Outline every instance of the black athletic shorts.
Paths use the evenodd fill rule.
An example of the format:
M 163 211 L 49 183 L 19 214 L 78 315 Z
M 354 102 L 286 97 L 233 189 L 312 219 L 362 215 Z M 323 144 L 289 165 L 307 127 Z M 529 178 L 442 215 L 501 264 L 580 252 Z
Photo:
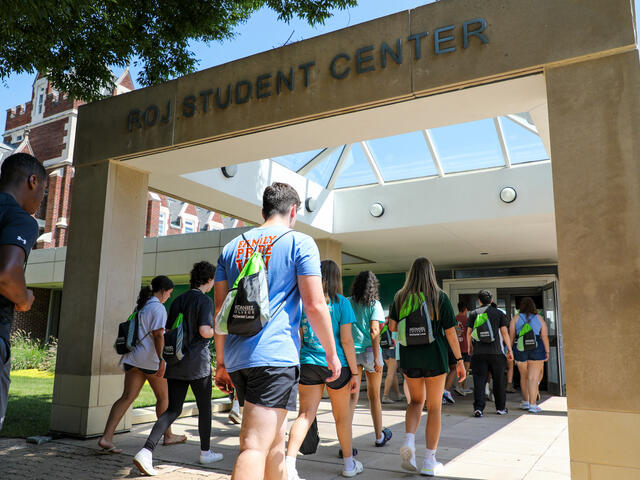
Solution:
M 448 360 L 450 366 L 457 364 L 455 356 L 447 341 Z
M 350 380 L 352 376 L 349 367 L 342 367 L 340 376 L 332 382 L 328 383 L 326 381 L 332 374 L 328 367 L 310 364 L 301 365 L 300 385 L 318 385 L 326 383 L 327 387 L 336 390 L 343 388 Z
M 143 373 L 149 375 L 153 375 L 157 373 L 157 370 L 152 370 L 136 367 L 126 363 L 123 364 L 125 371 L 128 371 L 134 368 L 136 368 L 142 372 Z
M 428 369 L 420 368 L 403 368 L 402 370 L 404 375 L 408 377 L 413 379 L 418 378 L 435 377 L 446 373 L 445 371 Z
M 229 373 L 234 385 L 236 394 L 240 405 L 244 405 L 245 400 L 251 403 L 269 408 L 278 408 L 297 412 L 297 387 L 300 376 L 300 370 L 299 366 L 283 367 L 271 367 L 265 366 L 242 369 Z

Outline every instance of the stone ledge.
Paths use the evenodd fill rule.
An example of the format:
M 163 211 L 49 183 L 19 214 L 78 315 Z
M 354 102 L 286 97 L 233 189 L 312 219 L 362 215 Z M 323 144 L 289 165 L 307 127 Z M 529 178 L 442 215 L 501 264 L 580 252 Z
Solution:
M 132 425 L 154 422 L 156 421 L 156 417 L 155 406 L 132 409 L 132 418 L 131 419 Z M 213 413 L 224 412 L 230 411 L 231 407 L 231 399 L 224 397 L 223 398 L 213 399 L 211 403 Z M 195 402 L 188 402 L 184 404 L 182 412 L 179 418 L 198 415 L 198 409 Z

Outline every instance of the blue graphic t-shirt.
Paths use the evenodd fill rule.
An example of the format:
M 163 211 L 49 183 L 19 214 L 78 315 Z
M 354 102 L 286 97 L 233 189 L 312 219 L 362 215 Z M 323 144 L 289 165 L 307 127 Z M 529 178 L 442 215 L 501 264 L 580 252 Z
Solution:
M 338 358 L 343 367 L 349 367 L 348 362 L 340 341 L 340 326 L 346 324 L 351 324 L 356 321 L 354 313 L 350 303 L 344 296 L 338 294 L 338 300 L 330 302 L 328 306 L 330 311 L 334 336 Z M 326 353 L 321 344 L 318 338 L 313 331 L 309 322 L 304 314 L 301 321 L 301 325 L 303 336 L 303 340 L 300 352 L 300 363 L 323 366 L 328 366 L 326 359 Z
M 385 320 L 384 311 L 380 302 L 376 300 L 369 305 L 364 305 L 357 303 L 350 297 L 348 297 L 354 312 L 356 320 L 352 327 L 352 332 L 356 353 L 361 353 L 365 352 L 367 348 L 372 346 L 370 332 L 370 322 L 376 320 L 382 324 Z
M 230 289 L 253 251 L 251 247 L 262 251 L 268 274 L 270 308 L 272 316 L 270 320 L 259 333 L 251 337 L 228 335 L 225 342 L 225 361 L 227 370 L 231 372 L 246 368 L 266 366 L 282 367 L 299 365 L 299 351 L 300 345 L 299 332 L 301 309 L 300 293 L 297 286 L 297 276 L 321 276 L 319 252 L 314 240 L 306 234 L 293 231 L 287 234 L 273 245 L 274 241 L 291 229 L 282 226 L 257 227 L 243 234 L 250 244 L 250 247 L 240 235 L 227 244 L 219 258 L 215 277 L 215 281 L 227 281 Z

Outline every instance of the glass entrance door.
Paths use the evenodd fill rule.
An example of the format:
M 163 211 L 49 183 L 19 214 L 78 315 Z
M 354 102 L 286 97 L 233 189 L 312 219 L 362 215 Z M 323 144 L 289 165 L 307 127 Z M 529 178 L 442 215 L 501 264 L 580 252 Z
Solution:
M 563 341 L 562 336 L 561 322 L 557 292 L 557 281 L 548 284 L 543 287 L 543 300 L 544 316 L 548 329 L 550 351 L 549 352 L 549 360 L 547 364 L 547 386 L 550 394 L 564 396 L 566 393 L 566 385 L 564 375 Z

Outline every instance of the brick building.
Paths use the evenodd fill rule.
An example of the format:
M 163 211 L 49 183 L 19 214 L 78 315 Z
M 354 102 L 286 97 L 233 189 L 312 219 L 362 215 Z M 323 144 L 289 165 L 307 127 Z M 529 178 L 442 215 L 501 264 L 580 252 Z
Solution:
M 14 153 L 25 152 L 33 155 L 43 162 L 49 176 L 48 187 L 40 210 L 35 214 L 40 230 L 35 249 L 42 249 L 66 246 L 70 215 L 74 170 L 72 166 L 78 107 L 85 102 L 73 99 L 55 89 L 45 76 L 38 74 L 33 82 L 31 100 L 7 110 L 5 130 L 0 143 L 0 165 L 5 158 Z M 153 237 L 245 226 L 243 222 L 149 191 L 145 237 Z M 59 310 L 60 293 L 53 289 L 37 289 L 37 300 L 30 312 L 17 314 L 14 329 L 21 329 L 42 340 L 57 331 L 57 324 L 51 329 L 52 309 Z M 114 75 L 113 89 L 105 91 L 105 95 L 117 95 L 131 91 L 135 88 L 127 68 L 117 79 Z M 54 311 L 53 316 L 58 321 Z

